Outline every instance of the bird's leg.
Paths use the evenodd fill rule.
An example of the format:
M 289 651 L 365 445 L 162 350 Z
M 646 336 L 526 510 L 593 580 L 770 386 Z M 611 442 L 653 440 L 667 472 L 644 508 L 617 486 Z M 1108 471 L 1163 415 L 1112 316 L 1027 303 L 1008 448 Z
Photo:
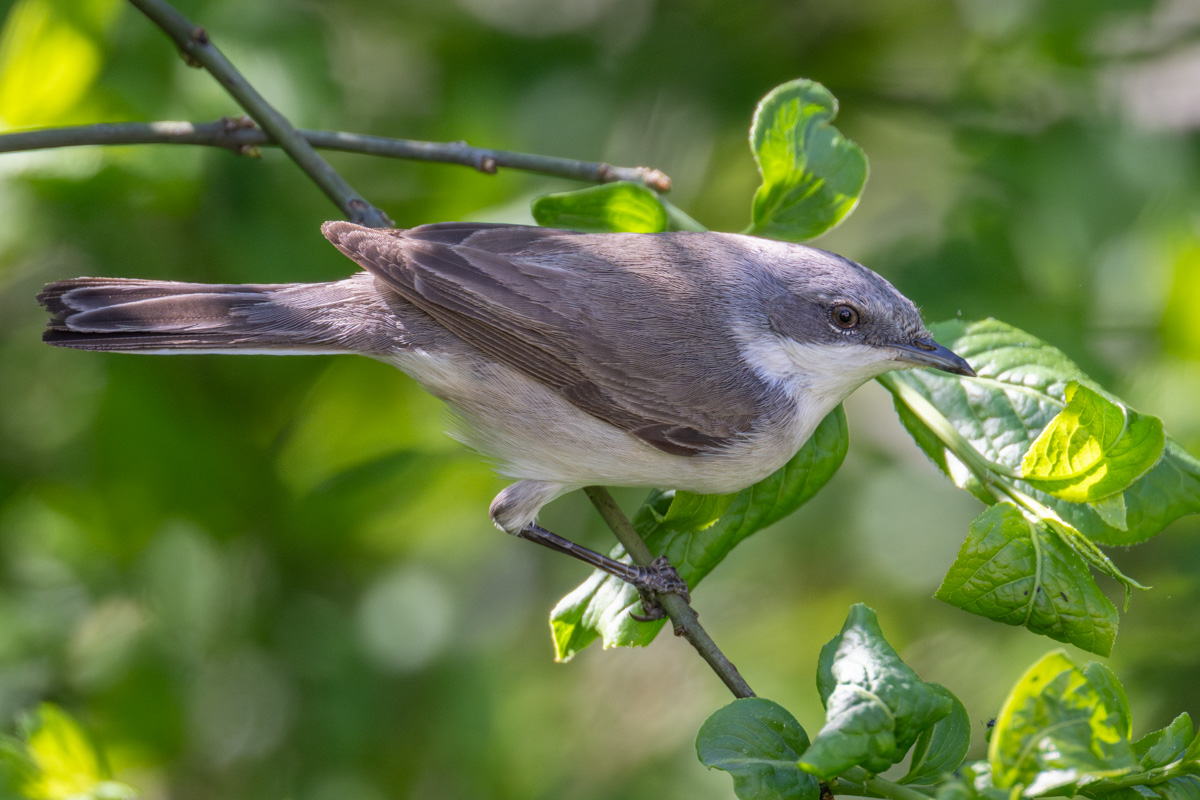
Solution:
M 630 584 L 638 591 L 645 615 L 629 613 L 637 621 L 652 621 L 666 617 L 665 612 L 657 600 L 657 594 L 675 594 L 690 602 L 688 587 L 665 556 L 660 556 L 647 566 L 626 564 L 575 543 L 531 522 L 515 534 L 519 537 L 540 544 L 561 553 L 571 556 Z
M 537 525 L 534 520 L 541 507 L 572 487 L 552 482 L 526 479 L 509 486 L 496 497 L 490 508 L 490 516 L 498 527 L 519 537 L 542 545 L 575 558 L 631 584 L 641 597 L 644 615 L 630 614 L 638 621 L 661 619 L 666 614 L 655 597 L 662 594 L 675 594 L 690 602 L 688 587 L 665 557 L 660 557 L 645 566 L 624 563 L 577 544 Z

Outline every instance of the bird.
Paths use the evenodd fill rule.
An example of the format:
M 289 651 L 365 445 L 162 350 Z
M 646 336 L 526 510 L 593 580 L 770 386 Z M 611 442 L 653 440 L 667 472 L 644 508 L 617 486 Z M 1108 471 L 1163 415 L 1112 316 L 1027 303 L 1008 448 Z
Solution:
M 496 496 L 488 512 L 499 529 L 558 550 L 635 584 L 649 618 L 662 615 L 654 597 L 665 592 L 687 596 L 687 586 L 663 558 L 648 566 L 631 566 L 590 550 L 537 525 L 540 508 L 567 491 L 594 485 L 649 487 L 715 494 L 739 491 L 778 470 L 803 446 L 823 418 L 864 382 L 895 368 L 931 368 L 966 377 L 975 375 L 967 361 L 933 340 L 913 302 L 877 273 L 843 256 L 800 244 L 720 232 L 586 233 L 523 225 L 447 222 L 402 229 L 371 228 L 337 220 L 322 225 L 323 236 L 362 270 L 340 280 L 318 283 L 220 285 L 125 278 L 80 278 L 49 283 L 37 297 L 51 315 L 42 339 L 51 345 L 82 350 L 136 353 L 362 354 L 396 366 L 450 408 L 451 434 L 490 460 L 500 475 L 514 480 Z

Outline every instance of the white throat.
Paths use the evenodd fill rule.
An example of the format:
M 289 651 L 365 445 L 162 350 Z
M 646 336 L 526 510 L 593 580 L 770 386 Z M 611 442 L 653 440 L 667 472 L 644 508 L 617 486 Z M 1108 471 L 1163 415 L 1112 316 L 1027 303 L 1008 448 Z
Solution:
M 792 393 L 798 401 L 804 401 L 827 413 L 862 384 L 884 372 L 906 366 L 885 349 L 854 343 L 836 344 L 806 344 L 784 337 L 759 335 L 752 339 L 744 338 L 742 348 L 743 355 L 761 378 Z

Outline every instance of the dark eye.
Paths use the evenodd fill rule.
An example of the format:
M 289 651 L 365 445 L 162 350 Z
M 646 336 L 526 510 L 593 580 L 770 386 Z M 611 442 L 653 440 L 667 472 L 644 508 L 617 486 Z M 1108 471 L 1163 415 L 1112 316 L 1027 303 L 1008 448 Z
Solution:
M 833 307 L 831 311 L 831 318 L 834 324 L 839 328 L 846 330 L 850 330 L 856 328 L 859 323 L 859 314 L 857 310 L 850 306 L 845 304 L 840 304 Z

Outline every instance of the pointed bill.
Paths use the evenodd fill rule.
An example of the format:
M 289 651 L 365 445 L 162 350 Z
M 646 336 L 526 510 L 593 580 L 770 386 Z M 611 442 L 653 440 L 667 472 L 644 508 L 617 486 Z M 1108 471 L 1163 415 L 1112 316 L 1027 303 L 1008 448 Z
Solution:
M 976 374 L 967 361 L 952 351 L 929 338 L 915 340 L 910 344 L 895 344 L 890 346 L 897 352 L 896 358 L 919 367 L 927 367 L 944 371 L 950 373 L 974 378 Z

